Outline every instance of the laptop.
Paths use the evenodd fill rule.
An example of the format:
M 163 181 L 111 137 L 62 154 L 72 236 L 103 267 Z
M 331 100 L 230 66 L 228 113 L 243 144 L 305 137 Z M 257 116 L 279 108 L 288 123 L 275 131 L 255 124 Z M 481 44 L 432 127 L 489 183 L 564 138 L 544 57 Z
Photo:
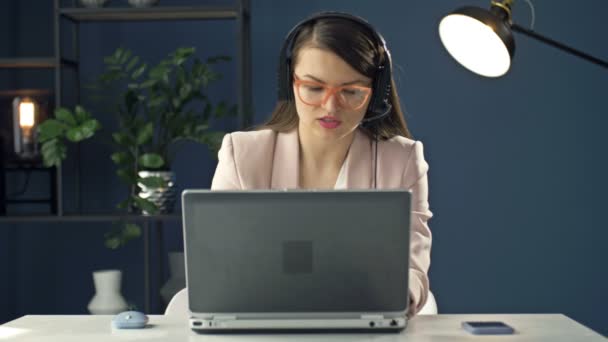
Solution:
M 405 329 L 408 306 L 408 282 L 411 193 L 405 190 L 337 190 L 327 191 L 293 190 L 229 191 L 187 190 L 182 193 L 184 244 L 191 330 L 204 333 L 238 331 L 313 330 L 373 330 L 384 331 Z

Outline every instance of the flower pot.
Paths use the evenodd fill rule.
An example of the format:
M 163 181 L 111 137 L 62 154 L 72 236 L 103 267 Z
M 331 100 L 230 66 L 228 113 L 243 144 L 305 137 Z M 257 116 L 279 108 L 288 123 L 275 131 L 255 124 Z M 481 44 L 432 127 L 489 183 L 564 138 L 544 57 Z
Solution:
M 88 305 L 88 309 L 91 314 L 100 315 L 116 314 L 126 310 L 127 308 L 127 304 L 120 291 L 121 284 L 122 272 L 118 270 L 103 270 L 93 272 L 93 277 L 95 289 L 95 294 Z
M 184 253 L 182 252 L 169 252 L 169 270 L 170 276 L 168 280 L 162 287 L 160 291 L 161 296 L 165 304 L 168 304 L 175 294 L 182 289 L 186 287 Z
M 174 207 L 177 195 L 177 190 L 175 182 L 175 176 L 174 172 L 168 171 L 139 171 L 137 175 L 141 178 L 152 177 L 159 177 L 165 180 L 167 187 L 161 188 L 156 188 L 148 187 L 138 181 L 138 187 L 140 188 L 139 197 L 149 200 L 156 205 L 159 210 L 157 214 L 164 214 L 171 213 Z M 143 210 L 143 215 L 151 215 L 147 211 Z

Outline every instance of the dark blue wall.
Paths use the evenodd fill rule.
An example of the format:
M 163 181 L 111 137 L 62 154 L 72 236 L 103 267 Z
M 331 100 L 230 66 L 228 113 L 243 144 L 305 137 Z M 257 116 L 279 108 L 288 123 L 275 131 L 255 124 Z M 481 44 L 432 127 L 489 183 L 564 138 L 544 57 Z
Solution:
M 604 334 L 608 334 L 608 320 L 602 309 L 608 306 L 607 233 L 603 212 L 608 191 L 606 145 L 602 138 L 608 119 L 605 97 L 608 89 L 608 71 L 517 34 L 513 69 L 503 78 L 492 80 L 473 75 L 456 64 L 441 47 L 436 27 L 443 14 L 463 4 L 487 7 L 487 1 L 347 1 L 331 0 L 299 2 L 256 0 L 252 3 L 253 91 L 256 124 L 265 119 L 274 106 L 278 52 L 285 34 L 299 20 L 317 10 L 343 10 L 364 16 L 383 33 L 393 54 L 399 91 L 414 135 L 425 143 L 425 155 L 429 162 L 430 204 L 435 217 L 429 222 L 434 235 L 430 281 L 442 313 L 495 312 L 516 313 L 561 312 Z M 125 273 L 123 292 L 127 298 L 142 307 L 142 245 L 140 240 L 119 251 L 107 251 L 101 244 L 107 224 L 74 223 L 63 225 L 1 225 L 0 230 L 0 320 L 33 313 L 83 313 L 93 292 L 90 271 L 101 268 L 122 268 Z M 195 45 L 202 56 L 235 53 L 235 28 L 232 22 L 178 23 L 84 24 L 81 33 L 82 82 L 93 79 L 102 69 L 102 58 L 119 46 L 128 47 L 150 60 L 157 60 L 178 46 Z M 536 2 L 536 31 L 598 56 L 608 59 L 608 46 L 600 30 L 608 7 L 606 2 L 586 0 L 563 8 L 548 2 Z M 83 145 L 83 208 L 91 212 L 110 208 L 125 192 L 107 158 L 111 150 L 101 143 L 93 142 Z M 179 151 L 174 165 L 181 187 L 208 187 L 216 164 L 203 147 L 189 144 Z M 234 101 L 236 72 L 233 63 L 222 68 L 226 79 L 216 86 L 213 95 Z M 181 232 L 177 223 L 165 226 L 166 250 L 181 249 Z M 525 2 L 517 2 L 514 20 L 527 27 L 531 16 Z M 11 39 L 30 39 L 37 28 L 20 25 Z M 112 113 L 96 113 L 107 128 L 113 127 Z M 33 13 L 20 10 L 16 9 L 21 21 Z M 33 41 L 51 39 L 43 34 Z M 66 205 L 74 208 L 73 195 Z

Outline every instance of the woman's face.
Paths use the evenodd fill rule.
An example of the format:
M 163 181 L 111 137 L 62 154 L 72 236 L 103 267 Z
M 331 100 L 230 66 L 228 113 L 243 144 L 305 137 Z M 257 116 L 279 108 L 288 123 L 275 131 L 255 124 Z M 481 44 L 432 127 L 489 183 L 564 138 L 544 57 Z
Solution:
M 343 138 L 353 133 L 365 115 L 371 95 L 371 79 L 359 73 L 337 55 L 329 51 L 312 47 L 300 49 L 296 62 L 293 78 L 302 81 L 299 90 L 301 95 L 305 92 L 311 96 L 325 97 L 325 102 L 318 104 L 310 104 L 310 101 L 304 102 L 298 92 L 298 87 L 295 80 L 293 85 L 296 107 L 299 118 L 299 133 L 320 138 L 329 142 Z M 348 86 L 355 87 L 342 89 L 333 93 L 326 88 L 319 87 L 319 85 L 331 87 Z M 353 108 L 348 102 L 354 97 L 353 103 L 361 102 L 360 108 Z M 325 94 L 331 93 L 330 97 L 322 96 L 323 92 Z

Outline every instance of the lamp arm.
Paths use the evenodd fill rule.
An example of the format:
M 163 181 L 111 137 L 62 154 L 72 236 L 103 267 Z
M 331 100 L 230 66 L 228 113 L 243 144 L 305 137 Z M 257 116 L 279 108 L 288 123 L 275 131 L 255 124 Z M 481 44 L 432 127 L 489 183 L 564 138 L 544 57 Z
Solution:
M 541 35 L 537 33 L 532 30 L 527 29 L 516 24 L 511 25 L 512 30 L 523 34 L 540 41 L 579 57 L 608 69 L 608 61 L 602 60 L 583 52 Z

